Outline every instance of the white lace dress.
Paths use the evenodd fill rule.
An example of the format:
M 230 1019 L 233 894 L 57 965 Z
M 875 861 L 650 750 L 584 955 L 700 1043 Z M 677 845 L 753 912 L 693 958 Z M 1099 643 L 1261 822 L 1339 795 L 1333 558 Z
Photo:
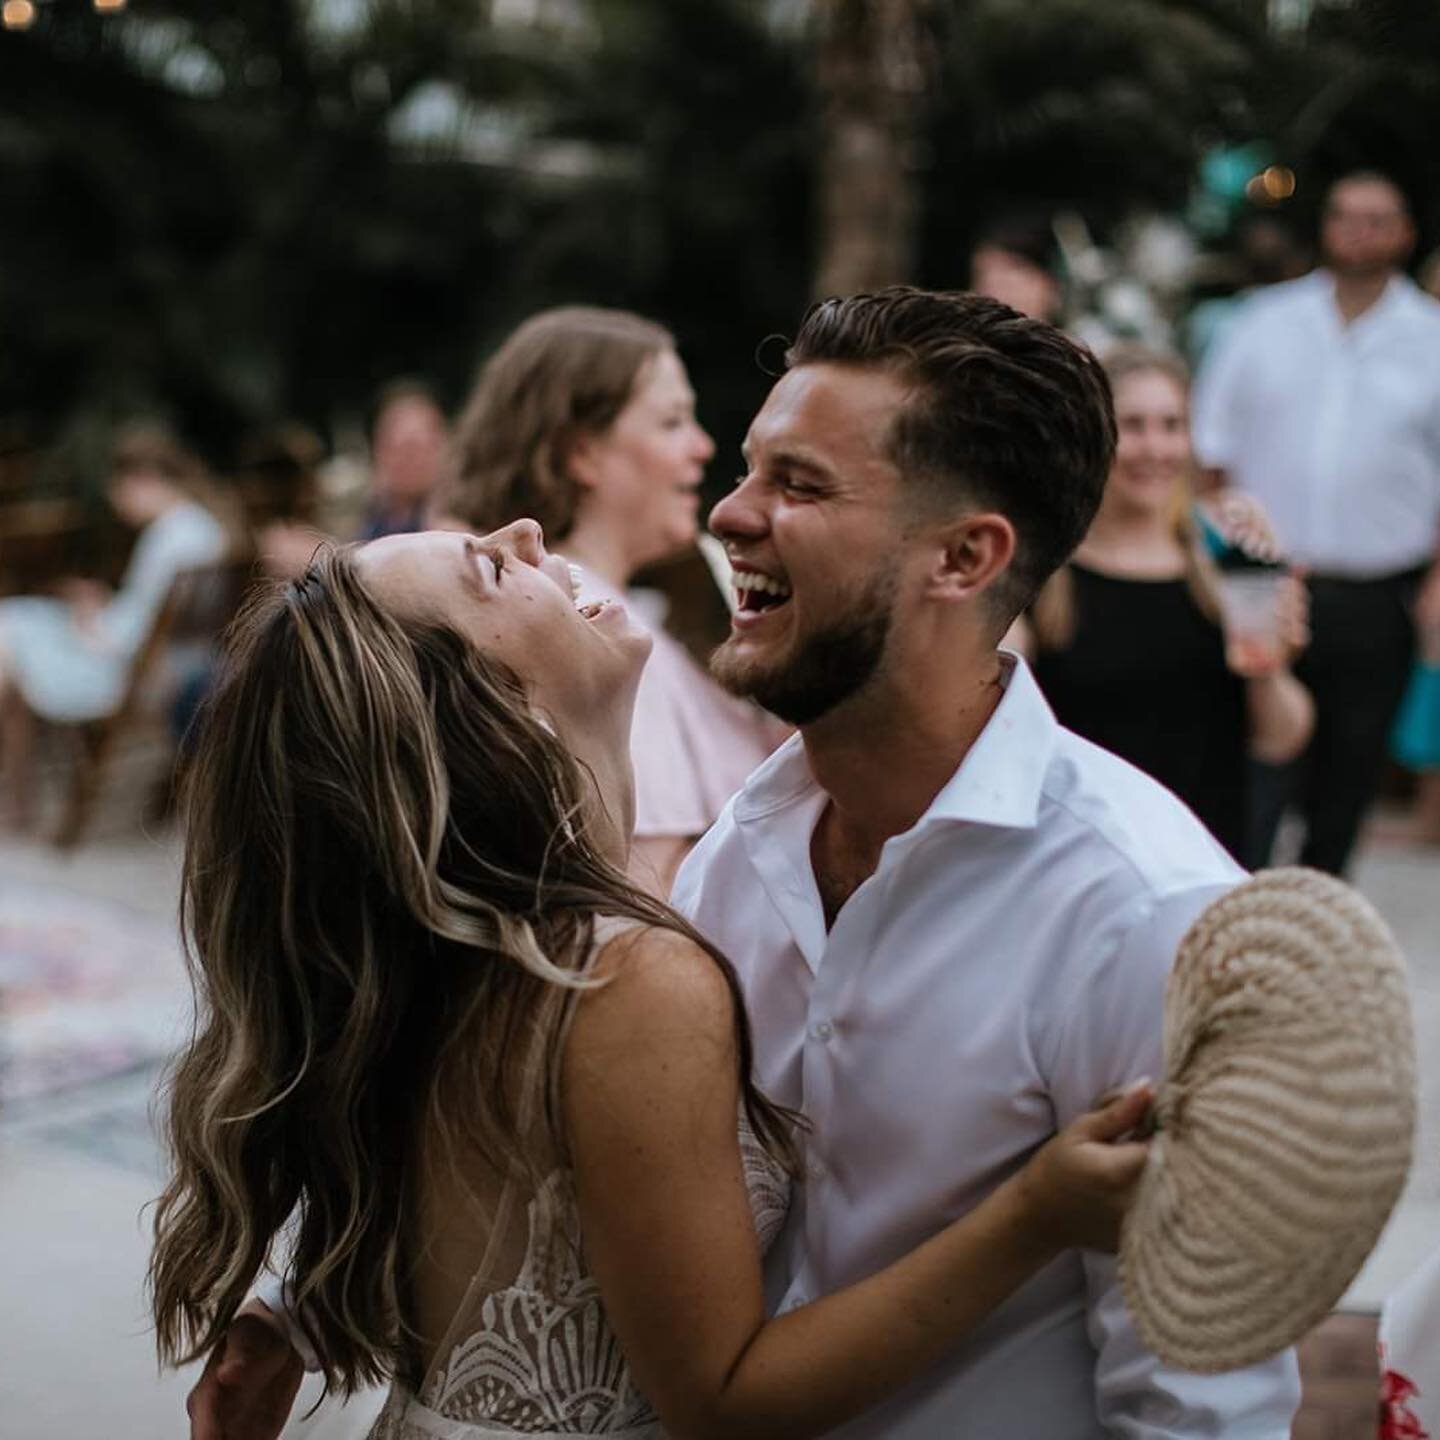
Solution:
M 496 1289 L 478 1275 L 417 1394 L 397 1380 L 367 1440 L 480 1440 L 484 1437 L 526 1437 L 536 1440 L 592 1435 L 618 1440 L 665 1440 L 654 1411 L 633 1386 L 628 1365 L 609 1324 L 597 1284 L 586 1269 L 569 1171 L 555 1170 L 528 1203 L 523 1253 L 513 1282 Z M 761 1146 L 742 1112 L 739 1133 L 746 1187 L 762 1251 L 774 1240 L 784 1222 L 790 1195 L 787 1173 Z M 503 1205 L 496 1229 L 507 1229 Z

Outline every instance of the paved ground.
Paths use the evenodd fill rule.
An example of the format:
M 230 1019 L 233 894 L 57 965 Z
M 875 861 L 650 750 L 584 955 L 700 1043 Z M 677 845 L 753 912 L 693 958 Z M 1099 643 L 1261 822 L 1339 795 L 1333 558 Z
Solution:
M 157 1374 L 144 1316 L 142 1282 L 148 1237 L 142 1210 L 158 1189 L 158 1157 L 141 1118 L 154 1074 L 142 1072 L 82 1093 L 39 1116 L 0 1117 L 0 1276 L 4 1276 L 0 1323 L 0 1440 L 157 1440 L 186 1434 L 182 1402 L 188 1377 Z M 1332 1321 L 1306 1350 L 1310 1406 L 1297 1426 L 1296 1440 L 1357 1440 L 1374 1435 L 1369 1404 L 1374 1311 L 1385 1293 L 1422 1256 L 1440 1245 L 1440 1046 L 1422 1044 L 1423 1094 L 1419 1162 L 1403 1203 L 1371 1261 L 1342 1306 L 1359 1317 Z M 68 860 L 42 847 L 0 838 L 0 886 L 64 886 L 166 917 L 175 913 L 177 849 L 171 835 L 148 838 L 114 826 Z M 1419 1034 L 1434 1041 L 1440 1030 L 1440 851 L 1420 854 L 1371 846 L 1356 877 L 1398 933 L 1411 959 Z M 364 1431 L 361 1416 L 341 1425 L 321 1417 L 322 1433 Z

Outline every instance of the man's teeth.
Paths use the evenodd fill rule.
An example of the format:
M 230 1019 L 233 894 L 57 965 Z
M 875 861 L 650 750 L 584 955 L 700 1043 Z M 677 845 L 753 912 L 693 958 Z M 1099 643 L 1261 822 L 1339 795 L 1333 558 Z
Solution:
M 756 592 L 770 594 L 782 599 L 789 598 L 792 592 L 788 584 L 777 579 L 754 572 L 749 572 L 736 569 L 732 575 L 732 584 L 738 593 Z

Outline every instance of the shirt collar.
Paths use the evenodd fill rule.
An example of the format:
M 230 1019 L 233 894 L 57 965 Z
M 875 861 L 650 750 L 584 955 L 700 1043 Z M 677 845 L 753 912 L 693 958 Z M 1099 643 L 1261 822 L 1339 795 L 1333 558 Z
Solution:
M 995 711 L 950 780 L 942 788 L 910 834 L 936 823 L 952 821 L 1006 828 L 1035 828 L 1047 770 L 1060 728 L 1024 659 L 1003 650 L 1001 680 L 1005 692 Z M 742 824 L 759 819 L 820 791 L 806 760 L 802 736 L 795 735 L 779 748 L 749 779 L 736 800 L 735 817 Z
M 1405 274 L 1397 272 L 1391 275 L 1384 290 L 1372 305 L 1352 322 L 1350 328 L 1363 327 L 1385 322 L 1388 317 L 1402 315 L 1411 308 L 1414 296 L 1423 293 Z M 1299 283 L 1309 282 L 1314 296 L 1323 306 L 1329 319 L 1333 322 L 1337 329 L 1345 328 L 1335 302 L 1336 276 L 1327 268 L 1319 267 Z

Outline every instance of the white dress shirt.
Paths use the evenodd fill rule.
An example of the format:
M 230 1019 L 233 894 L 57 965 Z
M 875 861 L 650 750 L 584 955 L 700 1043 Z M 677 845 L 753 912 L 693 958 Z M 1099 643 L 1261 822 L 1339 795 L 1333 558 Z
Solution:
M 1406 278 L 1395 276 L 1379 300 L 1347 326 L 1337 309 L 1331 272 L 1318 270 L 1298 280 L 1269 287 L 1248 300 L 1196 379 L 1192 420 L 1195 451 L 1204 464 L 1225 469 L 1234 483 L 1263 503 L 1290 558 L 1321 574 L 1366 579 L 1413 569 L 1433 559 L 1440 536 L 1440 305 Z
M 674 903 L 736 963 L 754 1032 L 760 1086 L 809 1118 L 808 1175 L 766 1266 L 770 1304 L 783 1311 L 873 1274 L 967 1211 L 1108 1088 L 1162 1072 L 1162 994 L 1178 942 L 1198 911 L 1244 875 L 1178 800 L 1137 770 L 1058 726 L 1024 663 L 1007 656 L 1007 693 L 966 759 L 914 828 L 887 841 L 876 872 L 851 895 L 828 934 L 810 859 L 810 837 L 826 803 L 795 736 L 757 771 L 682 867 Z M 1091 1440 L 1096 1436 L 1287 1438 L 1300 1391 L 1292 1354 L 1236 1374 L 1205 1378 L 1170 1371 L 1141 1348 L 1127 1320 L 1111 1257 L 1071 1252 L 1027 1284 L 944 1362 L 837 1435 L 849 1440 Z

